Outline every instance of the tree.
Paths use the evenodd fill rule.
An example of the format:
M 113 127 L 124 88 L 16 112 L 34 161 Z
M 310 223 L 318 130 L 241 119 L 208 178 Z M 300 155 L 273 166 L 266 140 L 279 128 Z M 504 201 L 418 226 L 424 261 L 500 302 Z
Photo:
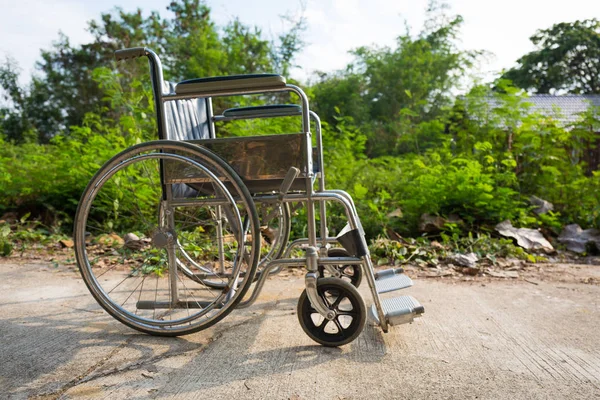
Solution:
M 26 94 L 19 85 L 18 80 L 19 76 L 15 62 L 8 58 L 0 68 L 0 86 L 2 89 L 2 96 L 3 104 L 0 105 L 0 136 L 3 136 L 10 140 L 21 139 L 21 141 L 35 141 L 37 136 L 30 122 L 26 117 L 28 104 Z
M 504 73 L 503 78 L 511 80 L 517 86 L 536 93 L 552 93 L 556 91 L 564 91 L 577 94 L 600 94 L 600 22 L 596 19 L 555 24 L 549 29 L 539 30 L 530 39 L 537 49 L 517 59 L 518 66 Z
M 303 45 L 300 36 L 304 28 L 304 19 L 292 21 L 291 27 L 275 40 L 266 40 L 259 28 L 246 26 L 236 18 L 224 27 L 217 27 L 211 18 L 209 7 L 201 0 L 173 0 L 167 8 L 175 17 L 164 20 L 157 11 L 144 18 L 141 8 L 129 14 L 118 8 L 102 15 L 98 21 L 91 21 L 88 28 L 95 38 L 92 42 L 76 47 L 71 46 L 67 37 L 61 34 L 58 41 L 49 49 L 42 51 L 37 67 L 41 74 L 34 76 L 29 87 L 19 87 L 17 68 L 11 62 L 0 67 L 0 88 L 6 101 L 6 106 L 0 105 L 0 134 L 19 143 L 29 139 L 44 144 L 61 132 L 68 132 L 71 126 L 81 125 L 87 113 L 95 113 L 118 120 L 122 111 L 109 107 L 106 93 L 94 78 L 94 69 L 101 66 L 111 66 L 120 70 L 123 77 L 122 87 L 135 91 L 141 89 L 130 84 L 135 78 L 149 85 L 147 61 L 115 63 L 113 54 L 116 49 L 142 46 L 152 48 L 161 56 L 166 78 L 173 81 L 198 77 L 269 72 L 287 73 L 294 57 Z M 224 107 L 233 105 L 219 100 Z
M 395 155 L 410 152 L 421 152 L 439 140 L 439 135 L 443 133 L 443 124 L 436 121 L 452 103 L 452 89 L 456 88 L 465 72 L 479 53 L 459 50 L 454 43 L 463 20 L 460 16 L 448 17 L 444 12 L 444 8 L 432 3 L 424 29 L 416 37 L 407 32 L 397 38 L 396 48 L 362 47 L 351 51 L 356 59 L 344 70 L 332 75 L 322 74 L 321 79 L 313 89 L 315 106 L 318 112 L 326 118 L 333 116 L 336 106 L 342 114 L 352 117 L 358 126 L 366 132 L 368 137 L 367 152 L 369 156 Z M 336 124 L 334 119 L 329 118 L 328 123 Z
M 160 48 L 160 39 L 165 26 L 158 13 L 153 13 L 147 18 L 143 18 L 140 10 L 130 14 L 117 9 L 113 12 L 101 15 L 101 22 L 91 21 L 88 29 L 95 37 L 94 41 L 77 47 L 71 46 L 67 37 L 61 34 L 51 48 L 41 51 L 41 60 L 37 62 L 36 67 L 41 74 L 32 75 L 31 83 L 26 87 L 18 87 L 16 67 L 8 63 L 0 68 L 0 85 L 8 94 L 6 100 L 10 107 L 2 109 L 5 116 L 0 122 L 6 137 L 17 142 L 23 142 L 26 138 L 41 143 L 48 143 L 51 138 L 62 132 L 67 132 L 71 126 L 80 125 L 86 114 L 92 112 L 109 113 L 105 99 L 106 95 L 93 78 L 93 72 L 96 67 L 113 63 L 113 52 L 119 48 L 130 47 L 143 43 Z M 129 74 L 138 75 L 148 70 L 146 66 L 136 68 L 128 65 Z M 18 117 L 22 121 L 18 124 L 14 123 Z

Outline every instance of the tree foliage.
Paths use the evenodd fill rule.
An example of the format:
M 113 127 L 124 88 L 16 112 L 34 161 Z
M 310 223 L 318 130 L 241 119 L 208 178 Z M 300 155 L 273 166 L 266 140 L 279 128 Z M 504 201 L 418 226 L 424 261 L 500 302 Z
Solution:
M 538 93 L 566 92 L 580 94 L 600 94 L 600 22 L 596 19 L 591 19 L 570 23 L 558 23 L 548 29 L 538 30 L 530 39 L 537 49 L 517 59 L 518 66 L 506 72 L 503 77 L 510 80 L 518 87 Z
M 411 152 L 421 152 L 437 143 L 444 126 L 433 122 L 437 129 L 432 126 L 427 132 L 413 128 L 421 122 L 435 121 L 443 116 L 445 108 L 452 104 L 452 90 L 458 87 L 461 78 L 471 65 L 478 52 L 460 51 L 454 43 L 462 23 L 462 17 L 440 17 L 440 8 L 433 7 L 428 10 L 428 17 L 424 29 L 415 38 L 408 32 L 398 37 L 395 48 L 361 47 L 351 52 L 356 59 L 344 70 L 331 75 L 323 74 L 314 89 L 314 107 L 331 123 L 335 123 L 332 117 L 337 106 L 344 115 L 351 116 L 360 128 L 367 132 L 368 140 L 367 149 L 369 156 L 396 155 Z
M 590 108 L 574 126 L 563 126 L 551 117 L 530 112 L 525 91 L 503 79 L 492 85 L 476 85 L 464 96 L 454 97 L 478 52 L 460 50 L 455 44 L 463 18 L 447 16 L 442 9 L 432 7 L 423 31 L 414 37 L 407 32 L 397 38 L 395 48 L 363 47 L 353 50 L 354 60 L 345 70 L 324 74 L 306 90 L 311 97 L 311 106 L 322 117 L 327 187 L 345 189 L 355 198 L 362 224 L 370 238 L 392 231 L 406 235 L 418 235 L 419 219 L 423 213 L 460 216 L 463 230 L 485 230 L 508 218 L 516 225 L 554 228 L 564 222 L 600 227 L 600 173 L 592 168 L 597 159 L 600 111 Z M 41 52 L 40 73 L 27 88 L 19 87 L 17 67 L 8 61 L 0 69 L 0 80 L 4 101 L 0 107 L 0 213 L 10 210 L 35 212 L 48 211 L 60 221 L 68 223 L 84 186 L 95 171 L 116 152 L 135 143 L 156 138 L 152 99 L 146 61 L 116 64 L 113 60 L 114 49 L 146 45 L 161 54 L 167 79 L 176 80 L 201 76 L 267 72 L 287 73 L 302 45 L 303 21 L 291 21 L 289 30 L 274 40 L 266 39 L 260 30 L 234 19 L 221 28 L 211 20 L 210 9 L 199 0 L 176 0 L 168 6 L 174 17 L 166 20 L 156 13 L 114 11 L 89 24 L 95 40 L 75 48 L 62 36 L 51 49 Z M 270 134 L 300 130 L 298 118 L 279 118 L 234 121 L 217 128 L 229 135 Z M 533 194 L 555 203 L 555 213 L 540 217 L 533 214 L 527 200 Z M 345 224 L 342 210 L 331 209 L 328 215 L 333 234 Z M 252 104 L 248 97 L 215 101 L 215 108 Z M 296 217 L 293 227 L 300 236 L 306 220 Z M 562 30 L 542 35 L 556 35 L 557 46 Z
M 33 77 L 28 87 L 19 87 L 17 69 L 14 63 L 5 63 L 0 69 L 0 85 L 4 90 L 6 105 L 0 108 L 0 129 L 9 140 L 20 142 L 31 140 L 41 143 L 48 143 L 52 137 L 82 123 L 86 114 L 92 112 L 119 118 L 113 111 L 107 108 L 106 93 L 93 78 L 93 70 L 99 66 L 112 65 L 123 73 L 123 87 L 129 87 L 128 83 L 137 78 L 147 82 L 147 62 L 143 60 L 133 63 L 115 64 L 113 54 L 115 50 L 131 47 L 148 47 L 160 54 L 164 65 L 166 79 L 176 81 L 197 77 L 270 72 L 287 72 L 292 64 L 294 56 L 302 47 L 300 36 L 304 28 L 304 19 L 288 21 L 289 29 L 274 40 L 265 39 L 260 29 L 244 25 L 238 18 L 223 27 L 217 27 L 211 18 L 210 9 L 200 0 L 177 0 L 171 2 L 167 8 L 175 17 L 165 19 L 156 11 L 145 17 L 141 9 L 129 13 L 117 8 L 111 12 L 102 14 L 98 21 L 90 21 L 88 29 L 94 37 L 93 42 L 74 47 L 63 34 L 50 49 L 42 50 L 38 67 L 40 74 Z

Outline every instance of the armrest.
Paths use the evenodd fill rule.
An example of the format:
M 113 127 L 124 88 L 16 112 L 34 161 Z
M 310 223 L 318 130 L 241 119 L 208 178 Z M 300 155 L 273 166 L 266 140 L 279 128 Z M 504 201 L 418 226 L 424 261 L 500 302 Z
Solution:
M 293 104 L 279 104 L 277 105 L 253 106 L 228 109 L 224 111 L 222 116 L 215 116 L 215 120 L 223 120 L 242 119 L 275 117 L 292 116 L 296 116 L 301 115 L 302 111 L 301 106 Z
M 254 74 L 250 75 L 236 75 L 193 79 L 180 82 L 175 86 L 175 94 L 196 94 L 201 95 L 205 93 L 213 93 L 221 91 L 228 92 L 239 90 L 243 92 L 247 90 L 265 90 L 282 88 L 286 88 L 286 80 L 282 76 L 275 74 Z

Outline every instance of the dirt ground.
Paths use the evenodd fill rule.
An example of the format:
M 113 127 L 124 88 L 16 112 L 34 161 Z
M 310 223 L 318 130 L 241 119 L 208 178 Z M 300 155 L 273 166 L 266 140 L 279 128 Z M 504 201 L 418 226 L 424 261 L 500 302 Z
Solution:
M 299 328 L 295 308 L 303 283 L 301 272 L 286 272 L 268 281 L 257 303 L 248 309 L 236 311 L 210 329 L 180 338 L 158 338 L 140 334 L 116 322 L 96 305 L 73 265 L 12 258 L 0 264 L 0 398 L 8 398 L 205 399 L 209 398 L 266 399 L 422 399 L 591 398 L 600 398 L 600 265 L 573 264 L 539 264 L 522 267 L 515 279 L 453 275 L 441 277 L 408 268 L 416 286 L 405 291 L 420 300 L 425 307 L 425 315 L 410 325 L 396 326 L 387 334 L 370 324 L 355 342 L 334 350 L 316 345 Z M 360 289 L 370 304 L 365 283 Z

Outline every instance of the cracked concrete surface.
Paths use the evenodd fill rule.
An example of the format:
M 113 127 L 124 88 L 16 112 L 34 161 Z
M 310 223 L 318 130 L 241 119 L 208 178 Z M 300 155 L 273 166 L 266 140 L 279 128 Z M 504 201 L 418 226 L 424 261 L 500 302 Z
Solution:
M 253 399 L 492 398 L 600 398 L 600 286 L 544 282 L 534 285 L 524 282 L 448 283 L 437 280 L 417 280 L 409 292 L 424 304 L 427 313 L 413 324 L 395 327 L 387 335 L 369 324 L 357 341 L 338 349 L 325 348 L 315 344 L 304 334 L 297 321 L 294 309 L 304 281 L 299 276 L 291 274 L 270 279 L 257 303 L 248 309 L 236 311 L 208 330 L 178 338 L 159 338 L 140 334 L 118 323 L 97 306 L 76 272 L 46 267 L 40 264 L 14 265 L 0 263 L 0 398 L 21 399 L 27 398 L 186 399 L 228 398 Z

